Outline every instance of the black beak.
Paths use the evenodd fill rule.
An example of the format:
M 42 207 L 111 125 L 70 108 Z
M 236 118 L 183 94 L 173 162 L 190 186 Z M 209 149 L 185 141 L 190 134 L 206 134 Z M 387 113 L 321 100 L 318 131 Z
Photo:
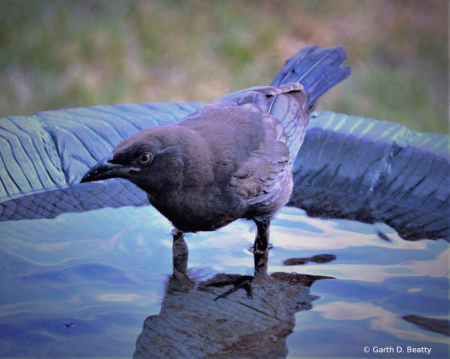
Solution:
M 113 159 L 113 155 L 111 154 L 105 158 L 90 169 L 83 177 L 80 182 L 81 183 L 96 181 L 119 177 L 123 177 L 130 172 L 127 167 L 117 164 L 108 162 Z

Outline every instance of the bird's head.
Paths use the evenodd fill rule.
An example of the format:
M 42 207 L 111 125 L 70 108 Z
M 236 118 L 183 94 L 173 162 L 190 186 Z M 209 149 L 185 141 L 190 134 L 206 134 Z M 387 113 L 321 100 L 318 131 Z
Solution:
M 183 156 L 185 140 L 182 131 L 178 126 L 165 126 L 143 130 L 125 139 L 119 143 L 112 153 L 92 167 L 84 176 L 79 183 L 82 183 L 117 178 L 127 179 L 148 193 L 164 189 L 175 188 L 181 185 L 183 180 L 182 177 L 184 163 Z

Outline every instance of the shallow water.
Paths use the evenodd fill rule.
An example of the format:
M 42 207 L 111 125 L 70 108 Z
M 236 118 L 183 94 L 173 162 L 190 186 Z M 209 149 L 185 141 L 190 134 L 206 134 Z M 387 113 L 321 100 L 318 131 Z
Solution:
M 164 283 L 172 272 L 172 240 L 170 223 L 151 207 L 138 207 L 107 208 L 83 213 L 67 213 L 53 219 L 0 222 L 1 289 L 0 304 L 0 357 L 62 357 L 131 358 L 145 318 L 159 313 L 164 293 Z M 404 314 L 448 320 L 449 308 L 449 244 L 443 240 L 404 241 L 389 226 L 379 223 L 373 225 L 345 220 L 323 220 L 307 217 L 304 211 L 294 208 L 284 208 L 272 223 L 271 238 L 274 248 L 270 252 L 268 273 L 283 272 L 330 276 L 336 278 L 315 281 L 309 293 L 321 297 L 313 302 L 313 309 L 297 312 L 295 330 L 288 338 L 289 358 L 370 357 L 409 357 L 448 358 L 448 336 L 424 329 L 403 319 Z M 238 221 L 216 232 L 186 235 L 189 251 L 189 268 L 195 268 L 207 279 L 219 272 L 245 274 L 252 274 L 253 256 L 247 249 L 252 245 L 254 237 L 247 222 Z M 285 260 L 295 258 L 308 258 L 321 254 L 335 255 L 336 259 L 327 263 L 314 263 L 292 266 L 282 265 Z M 408 347 L 432 349 L 430 354 L 407 353 Z M 385 348 L 384 354 L 374 347 Z M 404 352 L 396 353 L 400 346 Z

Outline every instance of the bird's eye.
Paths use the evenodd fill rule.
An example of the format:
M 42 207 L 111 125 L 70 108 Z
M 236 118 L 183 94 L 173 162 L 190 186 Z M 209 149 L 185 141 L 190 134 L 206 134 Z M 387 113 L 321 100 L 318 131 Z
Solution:
M 142 164 L 146 164 L 152 161 L 153 157 L 154 156 L 150 153 L 143 153 L 145 154 L 141 154 L 139 158 L 139 162 Z

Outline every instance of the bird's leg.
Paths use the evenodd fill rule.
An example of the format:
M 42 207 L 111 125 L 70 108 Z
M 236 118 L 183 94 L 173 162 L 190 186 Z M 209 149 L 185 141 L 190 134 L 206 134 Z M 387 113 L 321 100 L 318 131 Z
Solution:
M 193 288 L 196 284 L 187 276 L 188 262 L 188 248 L 186 243 L 184 239 L 184 232 L 177 230 L 179 229 L 174 228 L 173 233 L 173 245 L 172 249 L 173 253 L 173 274 L 169 280 L 168 289 L 172 291 L 186 292 Z
M 227 296 L 241 288 L 245 290 L 249 299 L 253 298 L 252 282 L 258 280 L 264 280 L 267 278 L 268 256 L 268 252 L 271 247 L 269 244 L 269 231 L 270 221 L 268 220 L 264 221 L 254 220 L 257 227 L 257 233 L 253 249 L 255 270 L 254 272 L 254 276 L 244 275 L 246 276 L 241 276 L 217 283 L 211 283 L 206 286 L 213 286 L 218 287 L 228 285 L 233 285 L 233 288 L 215 298 L 215 300 L 222 298 L 227 298 Z
M 269 232 L 270 220 L 264 220 L 260 221 L 255 219 L 254 221 L 257 227 L 257 233 L 254 244 L 253 248 L 254 260 L 255 272 L 255 276 L 267 274 L 268 259 L 269 241 Z
M 178 230 L 178 229 L 174 228 L 172 232 L 173 236 L 173 245 L 172 249 L 173 255 L 173 272 L 175 277 L 181 275 L 186 275 L 187 271 L 188 259 L 188 248 L 186 243 L 184 239 L 184 232 Z

